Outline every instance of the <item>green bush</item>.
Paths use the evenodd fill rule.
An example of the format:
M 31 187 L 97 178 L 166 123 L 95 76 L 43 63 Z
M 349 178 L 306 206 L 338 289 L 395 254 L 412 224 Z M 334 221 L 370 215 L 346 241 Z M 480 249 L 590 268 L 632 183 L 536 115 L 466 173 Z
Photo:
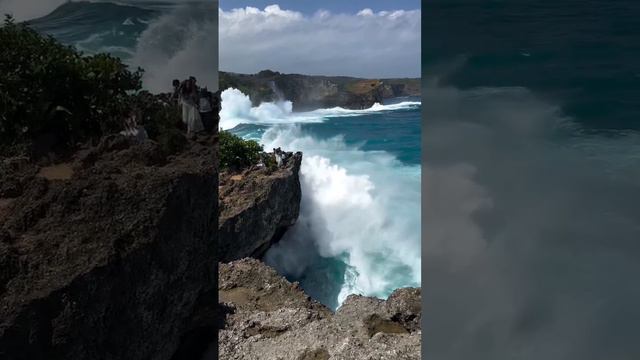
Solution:
M 0 29 L 0 43 L 2 47 L 0 54 L 0 125 L 0 143 L 6 145 L 17 144 L 34 139 L 41 135 L 54 135 L 58 146 L 71 147 L 80 142 L 122 129 L 122 120 L 139 98 L 131 94 L 141 90 L 142 69 L 131 72 L 119 58 L 106 54 L 85 56 L 71 47 L 62 45 L 50 36 L 44 36 L 22 24 L 17 24 L 8 15 Z
M 181 108 L 176 104 L 168 99 L 163 99 L 163 95 L 155 95 L 146 91 L 142 91 L 130 96 L 130 108 L 134 110 L 139 116 L 139 123 L 144 126 L 150 138 L 159 140 L 161 136 L 166 133 L 172 133 L 176 131 L 181 124 Z
M 253 140 L 245 140 L 227 131 L 221 131 L 219 134 L 219 149 L 220 167 L 223 169 L 239 170 L 255 164 L 260 160 L 260 155 L 264 148 L 257 142 Z
M 271 172 L 272 172 L 278 169 L 277 163 L 275 157 L 273 153 L 262 153 L 261 156 L 262 161 L 266 168 Z

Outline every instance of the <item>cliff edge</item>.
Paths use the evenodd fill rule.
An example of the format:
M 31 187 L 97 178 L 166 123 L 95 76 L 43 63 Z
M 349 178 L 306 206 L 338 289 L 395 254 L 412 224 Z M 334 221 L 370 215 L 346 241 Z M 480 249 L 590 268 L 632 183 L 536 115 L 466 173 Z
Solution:
M 306 294 L 296 282 L 292 284 L 270 267 L 259 260 L 272 244 L 276 242 L 298 218 L 301 196 L 299 173 L 303 154 L 296 153 L 282 166 L 273 169 L 263 166 L 254 166 L 239 173 L 222 173 L 220 179 L 220 226 L 219 239 L 221 259 L 219 270 L 218 296 L 220 303 L 217 311 L 218 325 L 219 358 L 227 360 L 291 360 L 420 359 L 421 329 L 421 288 L 398 289 L 386 300 L 354 295 L 349 296 L 335 313 Z
M 301 189 L 299 175 L 302 159 L 302 153 L 298 152 L 291 155 L 287 162 L 276 169 L 254 166 L 239 173 L 222 172 L 220 176 L 219 207 L 219 239 L 218 246 L 221 262 L 226 262 L 247 257 L 261 258 L 272 244 L 278 241 L 290 226 L 294 225 L 299 215 L 301 196 Z
M 217 175 L 212 138 L 204 137 L 187 143 L 180 152 L 167 156 L 153 140 L 137 145 L 119 134 L 103 138 L 98 146 L 81 151 L 68 163 L 42 167 L 20 158 L 2 160 L 3 184 L 0 190 L 0 344 L 0 359 L 186 359 L 183 341 L 204 330 L 196 328 L 194 317 L 197 309 L 207 303 L 217 303 L 216 291 Z M 5 185 L 4 178 L 14 179 Z

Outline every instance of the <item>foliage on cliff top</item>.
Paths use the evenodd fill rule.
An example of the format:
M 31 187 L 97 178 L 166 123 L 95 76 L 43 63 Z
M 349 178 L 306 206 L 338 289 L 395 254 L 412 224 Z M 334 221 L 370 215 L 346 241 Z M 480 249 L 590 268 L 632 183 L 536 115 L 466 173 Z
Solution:
M 261 81 L 256 81 L 257 77 L 255 79 L 249 77 L 237 76 L 231 73 L 225 72 L 219 72 L 219 87 L 222 91 L 230 88 L 234 88 L 239 90 L 245 94 L 249 95 L 252 102 L 256 105 L 266 99 L 272 100 L 275 96 L 272 89 L 263 82 Z
M 10 16 L 6 16 L 4 23 L 0 28 L 0 42 L 3 48 L 0 54 L 0 138 L 0 145 L 7 147 L 28 142 L 36 142 L 43 136 L 53 137 L 58 148 L 70 148 L 79 143 L 110 133 L 122 130 L 124 119 L 132 109 L 144 115 L 150 136 L 154 137 L 170 126 L 177 113 L 169 106 L 159 106 L 159 100 L 147 92 L 141 92 L 143 70 L 130 71 L 120 59 L 107 54 L 85 55 L 71 47 L 63 45 L 50 36 L 44 36 L 22 24 L 16 24 Z
M 228 131 L 220 131 L 219 136 L 219 145 L 220 167 L 224 170 L 239 170 L 256 164 L 260 159 L 260 155 L 264 148 L 257 142 L 253 140 L 245 140 L 235 135 Z

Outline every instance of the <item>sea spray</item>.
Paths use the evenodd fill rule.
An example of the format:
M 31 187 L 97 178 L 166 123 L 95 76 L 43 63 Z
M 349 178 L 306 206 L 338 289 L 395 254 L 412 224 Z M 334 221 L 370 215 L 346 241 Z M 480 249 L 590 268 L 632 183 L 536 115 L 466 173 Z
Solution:
M 385 298 L 398 287 L 420 286 L 420 166 L 404 164 L 391 154 L 383 151 L 363 151 L 361 147 L 348 144 L 342 136 L 320 139 L 303 129 L 301 124 L 326 121 L 331 118 L 363 115 L 367 113 L 388 112 L 419 107 L 419 103 L 411 102 L 363 110 L 325 109 L 304 113 L 291 113 L 290 108 L 274 103 L 264 103 L 253 109 L 247 96 L 234 88 L 222 92 L 221 125 L 230 129 L 239 124 L 260 124 L 269 126 L 258 140 L 268 149 L 279 147 L 291 151 L 302 151 L 304 155 L 301 171 L 302 200 L 300 216 L 295 226 L 286 233 L 284 238 L 267 253 L 265 261 L 293 280 L 298 280 L 310 295 L 335 308 L 350 294 L 354 293 Z
M 280 121 L 289 117 L 292 112 L 292 103 L 289 101 L 269 102 L 260 104 L 258 107 L 253 107 L 250 98 L 239 90 L 231 88 L 222 92 L 221 96 L 222 102 L 220 116 L 220 127 L 223 129 L 231 129 L 242 123 L 269 122 Z
M 184 79 L 195 75 L 200 86 L 206 86 L 211 90 L 216 90 L 218 86 L 218 73 L 216 64 L 212 63 L 213 50 L 218 48 L 218 20 L 216 4 L 208 1 L 192 2 L 159 2 L 153 1 L 117 3 L 95 1 L 97 2 L 74 2 L 66 3 L 47 16 L 30 21 L 29 25 L 37 31 L 51 35 L 64 44 L 71 45 L 87 54 L 92 54 L 105 52 L 119 57 L 132 68 L 144 68 L 143 87 L 153 92 L 170 92 L 172 79 Z M 64 1 L 48 1 L 53 6 Z
M 218 46 L 218 21 L 215 4 L 206 2 L 189 2 L 176 7 L 148 25 L 145 31 L 140 34 L 135 52 L 132 58 L 129 62 L 136 66 L 141 66 L 146 70 L 143 81 L 145 88 L 156 92 L 169 90 L 173 79 L 185 79 L 191 76 L 196 76 L 199 86 L 205 86 L 212 90 L 218 90 L 218 75 L 216 64 L 212 63 L 213 52 Z

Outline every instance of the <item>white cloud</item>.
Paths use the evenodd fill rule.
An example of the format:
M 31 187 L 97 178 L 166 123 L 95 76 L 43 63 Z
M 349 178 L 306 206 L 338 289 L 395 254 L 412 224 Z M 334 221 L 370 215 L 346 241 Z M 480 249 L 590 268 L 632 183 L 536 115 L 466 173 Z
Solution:
M 357 13 L 359 14 L 357 15 L 364 16 L 373 16 L 374 14 L 371 8 L 366 8 Z
M 312 16 L 306 16 L 301 13 L 281 8 L 277 5 L 271 5 L 262 10 L 252 7 L 233 9 L 229 11 L 220 10 L 220 70 L 252 74 L 265 68 L 283 72 L 323 75 L 346 75 L 366 77 L 420 77 L 421 33 L 421 10 L 381 12 L 365 9 L 355 14 L 333 14 L 323 9 Z

